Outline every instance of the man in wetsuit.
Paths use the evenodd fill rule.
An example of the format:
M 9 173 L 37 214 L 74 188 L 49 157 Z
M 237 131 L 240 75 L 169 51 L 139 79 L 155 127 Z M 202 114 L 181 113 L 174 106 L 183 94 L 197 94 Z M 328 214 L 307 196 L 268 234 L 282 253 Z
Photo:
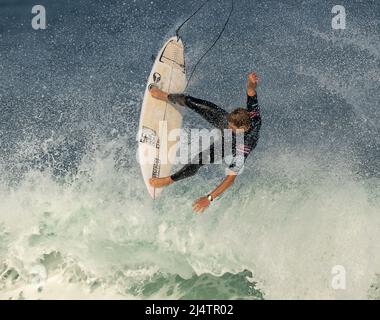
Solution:
M 218 186 L 209 194 L 195 201 L 193 205 L 193 210 L 200 213 L 204 211 L 216 197 L 223 193 L 226 189 L 232 185 L 237 175 L 243 170 L 244 162 L 251 151 L 256 147 L 261 126 L 261 116 L 257 98 L 256 89 L 258 78 L 256 74 L 252 72 L 248 74 L 247 93 L 247 108 L 239 108 L 230 113 L 210 102 L 182 94 L 170 94 L 163 91 L 152 85 L 150 91 L 152 97 L 168 102 L 172 104 L 187 107 L 196 112 L 200 115 L 212 125 L 220 130 L 231 129 L 233 133 L 239 132 L 243 132 L 244 136 L 244 144 L 240 144 L 232 143 L 232 156 L 235 157 L 229 166 L 226 177 L 222 183 Z M 201 160 L 196 163 L 189 163 L 177 172 L 170 176 L 159 178 L 151 178 L 150 183 L 153 187 L 160 188 L 194 175 L 204 163 Z M 210 163 L 214 163 L 214 156 L 213 145 L 211 145 L 209 150 L 210 156 Z M 243 155 L 243 161 L 236 161 L 238 153 Z M 198 159 L 203 159 L 201 151 Z M 226 156 L 223 153 L 222 157 Z

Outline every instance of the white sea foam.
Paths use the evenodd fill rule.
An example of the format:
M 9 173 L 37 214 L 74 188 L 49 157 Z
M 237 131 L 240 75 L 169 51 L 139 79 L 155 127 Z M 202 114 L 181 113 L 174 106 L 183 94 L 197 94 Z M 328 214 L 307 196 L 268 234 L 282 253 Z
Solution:
M 366 298 L 371 284 L 380 268 L 379 203 L 379 179 L 364 180 L 349 173 L 346 166 L 336 165 L 333 170 L 323 171 L 316 160 L 307 155 L 284 154 L 280 155 L 262 154 L 256 161 L 256 170 L 243 178 L 202 216 L 191 213 L 191 202 L 216 181 L 205 184 L 202 175 L 191 180 L 191 185 L 201 187 L 191 188 L 180 182 L 177 188 L 169 187 L 159 200 L 154 202 L 148 198 L 137 171 L 115 170 L 114 151 L 119 143 L 112 142 L 97 152 L 94 161 L 83 160 L 78 176 L 70 183 L 57 183 L 48 172 L 29 172 L 19 185 L 12 189 L 3 186 L 0 191 L 1 247 L 2 278 L 1 283 L 1 298 L 63 298 L 71 296 L 77 298 L 152 298 L 141 293 L 143 285 L 159 273 L 177 275 L 188 279 L 195 273 L 199 275 L 209 273 L 220 276 L 226 272 L 236 273 L 249 269 L 267 298 Z M 331 270 L 336 265 L 343 265 L 347 273 L 347 290 L 334 290 L 331 286 L 332 277 Z M 36 264 L 47 268 L 47 278 L 41 291 L 33 282 L 32 271 Z M 161 290 L 155 294 L 165 299 L 167 292 Z

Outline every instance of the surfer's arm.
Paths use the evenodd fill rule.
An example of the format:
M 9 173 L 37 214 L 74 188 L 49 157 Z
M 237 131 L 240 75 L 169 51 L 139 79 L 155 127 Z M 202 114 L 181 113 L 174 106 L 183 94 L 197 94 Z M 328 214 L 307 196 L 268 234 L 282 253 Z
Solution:
M 236 174 L 230 174 L 226 176 L 226 177 L 209 195 L 214 199 L 218 197 L 220 195 L 226 190 L 233 184 L 236 177 Z M 210 204 L 211 203 L 207 196 L 199 198 L 197 201 L 194 202 L 193 206 L 193 210 L 199 213 L 202 213 Z
M 231 186 L 236 178 L 237 175 L 235 173 L 233 174 L 228 174 L 225 178 L 210 194 L 212 197 L 214 199 L 218 197 L 220 195 Z
M 258 80 L 258 78 L 256 74 L 252 72 L 248 74 L 247 89 L 247 109 L 250 113 L 251 117 L 254 118 L 260 115 L 260 110 L 258 102 L 256 88 Z

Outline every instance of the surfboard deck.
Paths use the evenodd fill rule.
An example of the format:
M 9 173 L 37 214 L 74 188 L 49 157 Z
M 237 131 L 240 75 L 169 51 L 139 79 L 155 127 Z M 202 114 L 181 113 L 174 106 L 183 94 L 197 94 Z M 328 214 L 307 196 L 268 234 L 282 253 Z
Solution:
M 175 156 L 178 140 L 168 141 L 168 136 L 172 130 L 181 128 L 182 124 L 182 111 L 170 104 L 151 97 L 148 89 L 150 84 L 154 84 L 164 91 L 171 93 L 181 93 L 185 90 L 186 84 L 186 75 L 184 53 L 184 46 L 182 40 L 176 37 L 172 37 L 167 41 L 159 52 L 155 61 L 146 86 L 141 112 L 137 140 L 138 138 L 138 157 L 144 182 L 150 195 L 153 199 L 157 198 L 162 192 L 162 188 L 153 188 L 149 183 L 149 179 L 153 177 L 162 177 L 170 175 L 172 164 L 170 160 Z

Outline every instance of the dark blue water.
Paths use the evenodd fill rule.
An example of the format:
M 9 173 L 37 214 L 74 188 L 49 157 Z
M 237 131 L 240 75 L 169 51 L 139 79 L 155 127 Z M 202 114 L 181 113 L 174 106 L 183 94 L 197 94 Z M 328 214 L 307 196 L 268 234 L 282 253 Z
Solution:
M 136 145 L 135 139 L 143 93 L 152 64 L 151 58 L 186 17 L 200 5 L 202 1 L 122 1 L 54 0 L 37 2 L 46 6 L 48 26 L 46 30 L 33 30 L 31 25 L 33 1 L 0 1 L 0 168 L 1 174 L 0 203 L 0 272 L 14 274 L 27 287 L 31 265 L 39 264 L 68 282 L 75 267 L 83 274 L 72 281 L 96 291 L 100 287 L 123 296 L 147 297 L 156 294 L 160 297 L 293 297 L 375 297 L 379 295 L 373 288 L 380 265 L 378 250 L 380 149 L 379 145 L 380 39 L 379 33 L 380 5 L 378 1 L 343 1 L 347 14 L 347 29 L 334 31 L 331 27 L 333 1 L 236 1 L 233 16 L 220 41 L 199 66 L 188 89 L 189 94 L 210 100 L 229 110 L 244 104 L 246 75 L 254 69 L 261 77 L 258 93 L 262 110 L 263 126 L 259 145 L 247 162 L 247 172 L 221 200 L 201 218 L 191 212 L 191 202 L 215 186 L 222 179 L 222 170 L 212 167 L 206 168 L 194 179 L 169 190 L 156 203 L 147 199 L 135 157 Z M 190 69 L 218 35 L 229 13 L 230 1 L 211 1 L 181 30 L 186 47 L 186 63 Z M 329 287 L 332 265 L 346 265 L 353 286 L 339 293 Z M 185 116 L 185 128 L 201 128 L 208 125 L 190 113 Z M 8 276 L 0 280 L 0 290 L 15 296 Z M 46 297 L 56 295 L 46 285 Z M 44 259 L 44 254 L 61 258 Z

